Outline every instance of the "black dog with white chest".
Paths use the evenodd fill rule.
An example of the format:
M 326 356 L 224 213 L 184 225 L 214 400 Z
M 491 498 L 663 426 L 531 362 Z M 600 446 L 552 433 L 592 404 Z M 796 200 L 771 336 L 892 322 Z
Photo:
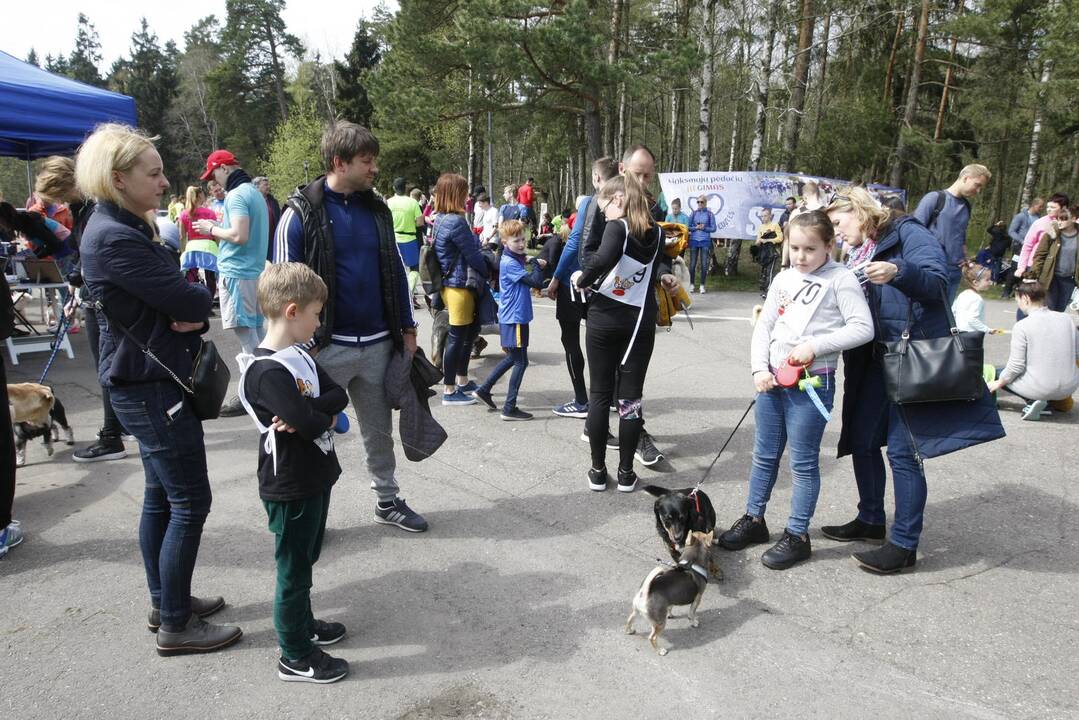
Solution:
M 716 514 L 708 495 L 703 491 L 690 488 L 672 490 L 652 485 L 644 486 L 644 491 L 657 498 L 654 504 L 657 531 L 674 561 L 680 561 L 690 531 L 706 533 L 715 531 Z

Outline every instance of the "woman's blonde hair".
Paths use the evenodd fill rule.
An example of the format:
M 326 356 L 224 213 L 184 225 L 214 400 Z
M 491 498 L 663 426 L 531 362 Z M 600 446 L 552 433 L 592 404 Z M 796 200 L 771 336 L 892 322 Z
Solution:
M 192 223 L 194 220 L 193 213 L 196 208 L 201 206 L 201 203 L 197 203 L 200 196 L 206 198 L 205 192 L 200 186 L 192 185 L 187 188 L 185 193 L 184 208 L 189 214 L 192 214 Z
M 51 202 L 64 203 L 78 198 L 75 181 L 75 162 L 71 158 L 60 156 L 50 156 L 41 162 L 39 171 L 35 181 L 34 192 L 40 199 Z
M 631 234 L 641 240 L 647 240 L 647 235 L 654 223 L 651 215 L 649 200 L 645 189 L 638 179 L 631 172 L 624 175 L 616 176 L 606 181 L 600 190 L 599 199 L 609 200 L 621 192 L 625 196 L 624 214 Z
M 157 139 L 129 126 L 116 123 L 100 124 L 79 149 L 75 164 L 75 178 L 78 189 L 86 197 L 114 202 L 119 205 L 123 205 L 123 196 L 114 185 L 113 172 L 129 172 L 135 165 L 140 155 L 147 150 L 155 149 L 154 143 Z
M 880 229 L 889 223 L 891 219 L 891 215 L 888 209 L 881 206 L 864 188 L 852 187 L 844 194 L 836 194 L 825 210 L 829 215 L 833 212 L 850 212 L 855 214 L 864 233 L 875 238 L 879 233 Z

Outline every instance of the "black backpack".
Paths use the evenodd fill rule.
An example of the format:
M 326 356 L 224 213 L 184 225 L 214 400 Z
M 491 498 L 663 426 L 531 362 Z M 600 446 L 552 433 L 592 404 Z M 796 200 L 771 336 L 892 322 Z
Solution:
M 930 215 L 926 224 L 927 228 L 931 229 L 945 206 L 947 198 L 944 190 L 936 191 L 937 195 L 933 210 Z M 966 206 L 969 214 L 971 208 L 969 201 L 965 198 L 957 198 Z

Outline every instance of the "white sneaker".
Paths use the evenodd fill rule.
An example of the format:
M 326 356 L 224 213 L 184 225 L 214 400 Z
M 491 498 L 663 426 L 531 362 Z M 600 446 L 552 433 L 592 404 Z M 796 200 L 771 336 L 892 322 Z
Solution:
M 701 285 L 699 290 L 699 294 L 705 294 L 706 290 L 704 285 Z
M 1024 408 L 1021 416 L 1023 420 L 1032 421 L 1038 421 L 1047 405 L 1047 401 L 1043 400 L 1037 400 L 1028 405 Z

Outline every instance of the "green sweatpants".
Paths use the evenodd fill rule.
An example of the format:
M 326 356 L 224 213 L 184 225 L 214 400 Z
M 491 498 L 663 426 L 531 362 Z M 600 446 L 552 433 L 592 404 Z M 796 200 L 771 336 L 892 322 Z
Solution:
M 275 555 L 277 574 L 273 618 L 282 655 L 289 660 L 297 660 L 309 654 L 315 648 L 312 640 L 314 619 L 310 603 L 310 591 L 312 584 L 312 569 L 319 557 L 323 539 L 331 491 L 327 489 L 324 494 L 310 498 L 285 502 L 263 501 L 269 519 L 268 527 L 276 536 Z

